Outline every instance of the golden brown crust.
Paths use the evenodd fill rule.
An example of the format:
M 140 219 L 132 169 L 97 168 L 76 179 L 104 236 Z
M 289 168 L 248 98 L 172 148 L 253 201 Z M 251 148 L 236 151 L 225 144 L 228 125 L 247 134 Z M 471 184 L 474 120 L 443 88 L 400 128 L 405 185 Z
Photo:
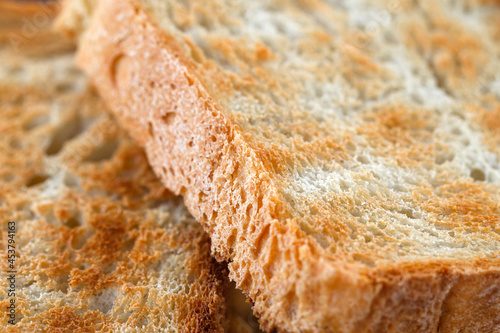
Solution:
M 497 330 L 500 299 L 500 268 L 497 254 L 493 254 L 492 259 L 460 260 L 434 258 L 383 263 L 374 268 L 349 261 L 340 254 L 333 254 L 322 247 L 299 227 L 272 174 L 276 172 L 268 161 L 277 158 L 273 151 L 260 149 L 225 112 L 218 100 L 219 95 L 230 89 L 230 84 L 207 64 L 203 73 L 184 52 L 174 39 L 157 26 L 138 1 L 107 1 L 98 7 L 93 25 L 87 33 L 79 53 L 79 63 L 92 77 L 96 85 L 122 124 L 146 150 L 150 162 L 167 187 L 183 195 L 191 212 L 211 235 L 213 252 L 219 259 L 230 260 L 231 277 L 255 302 L 255 310 L 266 330 L 277 328 L 284 331 L 378 332 L 467 331 L 482 326 Z M 389 130 L 399 125 L 398 114 L 390 111 L 379 121 Z M 459 292 L 468 286 L 475 280 L 477 290 L 489 291 L 485 297 Z M 451 217 L 462 208 L 450 197 Z M 457 308 L 452 307 L 455 292 L 465 300 Z M 464 306 L 468 301 L 483 304 L 469 309 Z M 476 318 L 474 323 L 453 318 L 472 318 Z M 486 298 L 491 310 L 484 310 Z M 490 216 L 499 212 L 494 206 Z M 217 84 L 229 84 L 214 89 Z M 422 124 L 415 123 L 417 131 Z M 397 131 L 404 139 L 405 133 Z

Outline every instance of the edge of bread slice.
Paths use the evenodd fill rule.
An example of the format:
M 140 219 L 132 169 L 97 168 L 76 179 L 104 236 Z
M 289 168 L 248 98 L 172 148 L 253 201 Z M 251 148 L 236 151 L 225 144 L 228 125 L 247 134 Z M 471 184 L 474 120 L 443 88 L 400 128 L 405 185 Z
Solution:
M 499 328 L 500 290 L 500 269 L 498 256 L 457 259 L 433 257 L 406 261 L 384 262 L 373 267 L 348 260 L 341 254 L 334 254 L 323 247 L 318 239 L 306 233 L 286 201 L 274 176 L 273 151 L 259 148 L 221 104 L 226 86 L 230 89 L 227 77 L 220 75 L 217 66 L 199 66 L 196 46 L 188 53 L 175 37 L 158 25 L 139 0 L 115 1 L 102 1 L 97 7 L 89 29 L 84 34 L 79 50 L 79 65 L 86 70 L 121 123 L 145 150 L 155 172 L 169 189 L 184 196 L 186 205 L 211 236 L 213 253 L 220 259 L 230 261 L 231 278 L 255 303 L 255 310 L 265 328 L 292 331 L 368 332 L 373 331 L 399 332 L 478 330 L 493 330 Z M 244 78 L 234 76 L 235 85 L 245 85 Z

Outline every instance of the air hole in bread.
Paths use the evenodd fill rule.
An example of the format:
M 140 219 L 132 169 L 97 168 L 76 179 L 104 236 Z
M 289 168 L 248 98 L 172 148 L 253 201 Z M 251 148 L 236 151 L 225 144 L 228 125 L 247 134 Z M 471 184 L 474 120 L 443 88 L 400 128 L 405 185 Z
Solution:
M 441 165 L 448 161 L 449 161 L 453 160 L 454 156 L 453 154 L 447 154 L 449 155 L 442 154 L 440 154 L 435 157 L 435 163 L 439 165 Z
M 174 120 L 176 116 L 177 115 L 173 112 L 166 112 L 162 117 L 163 122 L 168 125 L 169 125 L 173 124 Z
M 71 247 L 75 250 L 79 250 L 83 248 L 86 243 L 87 239 L 88 238 L 84 235 L 75 235 L 71 240 Z M 83 267 L 82 271 L 84 269 Z
M 248 204 L 246 208 L 246 216 L 251 216 L 252 210 L 253 205 L 252 204 Z
M 107 275 L 111 274 L 116 270 L 117 266 L 115 262 L 111 262 L 111 263 L 104 265 L 102 269 L 103 273 L 103 274 Z
M 241 204 L 244 204 L 246 202 L 247 198 L 246 192 L 245 190 L 241 190 L 240 193 L 240 200 Z
M 355 159 L 359 162 L 363 164 L 369 164 L 370 162 L 367 156 L 363 155 L 360 155 Z
M 175 84 L 171 83 L 170 86 L 171 90 L 175 90 L 177 87 Z
M 96 310 L 106 314 L 111 310 L 116 299 L 119 295 L 119 292 L 114 288 L 107 288 L 103 289 L 96 293 L 89 303 L 89 308 L 92 310 Z
M 148 132 L 149 136 L 153 137 L 154 135 L 154 130 L 153 125 L 151 121 L 149 121 L 148 124 Z
M 179 167 L 179 174 L 181 178 L 184 178 L 185 174 L 185 167 L 181 167 L 180 169 Z
M 26 186 L 29 187 L 33 187 L 40 184 L 44 183 L 46 180 L 50 178 L 50 176 L 45 174 L 35 174 L 27 181 Z
M 203 191 L 199 191 L 197 196 L 199 204 L 200 203 L 202 203 L 203 202 L 205 198 L 205 193 L 204 195 Z
M 61 274 L 63 275 L 59 275 L 56 280 L 56 289 L 66 294 L 69 288 L 69 274 Z
M 227 239 L 227 243 L 230 248 L 234 248 L 233 247 L 236 241 L 237 236 L 237 232 L 234 228 L 231 232 L 231 234 Z
M 190 76 L 186 74 L 185 75 L 185 76 L 187 80 L 189 86 L 192 86 L 194 83 L 194 79 Z
M 124 90 L 127 86 L 131 78 L 131 69 L 132 65 L 130 59 L 123 54 L 118 54 L 111 63 L 110 74 L 112 82 L 115 88 L 119 90 Z
M 63 181 L 65 186 L 66 185 L 68 187 L 73 188 L 78 186 L 78 182 L 79 180 L 75 175 L 68 173 L 67 172 L 64 176 Z
M 418 92 L 414 92 L 410 94 L 410 98 L 415 102 L 418 104 L 422 104 L 424 103 L 424 99 L 422 95 Z
M 401 210 L 400 213 L 408 217 L 408 218 L 413 219 L 415 218 L 413 210 L 412 210 L 408 208 L 405 208 Z
M 112 140 L 114 141 L 105 142 L 98 146 L 94 148 L 92 152 L 82 161 L 85 162 L 89 162 L 94 163 L 103 161 L 111 159 L 112 157 L 115 153 L 119 146 L 119 142 Z
M 82 132 L 83 128 L 81 120 L 82 119 L 76 118 L 71 121 L 65 123 L 56 129 L 46 150 L 46 154 L 50 156 L 58 154 L 61 150 L 66 142 L 69 141 L 77 136 Z
M 163 166 L 161 168 L 161 174 L 166 177 L 168 174 L 168 173 L 167 169 Z
M 40 273 L 38 277 L 39 277 L 41 283 L 44 284 L 49 280 L 49 278 L 47 274 L 41 273 Z
M 183 196 L 185 196 L 185 195 L 187 191 L 186 187 L 185 186 L 181 186 L 179 193 Z
M 483 171 L 479 169 L 475 168 L 476 169 L 471 170 L 470 177 L 475 181 L 484 181 L 486 180 L 486 176 L 484 172 L 485 171 Z
M 351 211 L 350 212 L 351 215 L 355 217 L 361 217 L 362 213 L 361 215 L 361 212 L 356 208 Z
M 465 120 L 466 119 L 464 114 L 461 112 L 457 110 L 453 110 L 455 111 L 451 111 L 450 115 L 461 120 Z
M 362 263 L 366 266 L 369 267 L 375 267 L 375 263 L 374 260 L 369 257 L 357 254 L 354 254 L 352 257 L 353 259 Z
M 369 242 L 373 241 L 373 235 L 369 234 L 368 234 L 364 235 L 365 244 L 366 243 L 371 243 Z
M 81 225 L 81 221 L 77 218 L 79 217 L 71 217 L 64 223 L 68 228 L 73 229 L 80 226 Z
M 122 250 L 125 252 L 129 252 L 134 248 L 135 244 L 136 238 L 131 238 L 127 240 L 123 243 Z
M 25 122 L 22 126 L 23 130 L 28 131 L 45 124 L 49 121 L 49 119 L 48 115 L 43 115 L 35 117 L 34 117 Z
M 353 151 L 352 152 L 356 150 L 356 145 L 353 143 L 349 141 L 345 143 L 346 147 L 349 151 Z

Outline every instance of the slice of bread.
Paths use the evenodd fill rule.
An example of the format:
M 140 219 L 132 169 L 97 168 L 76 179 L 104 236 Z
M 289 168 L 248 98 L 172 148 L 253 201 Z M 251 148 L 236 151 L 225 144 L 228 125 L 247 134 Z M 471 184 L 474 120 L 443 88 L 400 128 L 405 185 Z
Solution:
M 200 226 L 188 212 L 181 200 L 164 189 L 151 170 L 143 153 L 107 113 L 102 101 L 88 85 L 86 78 L 74 66 L 74 54 L 62 51 L 67 45 L 62 36 L 50 33 L 46 22 L 39 32 L 46 37 L 41 40 L 34 36 L 19 50 L 14 50 L 8 39 L 0 43 L 0 188 L 0 218 L 2 222 L 0 233 L 3 283 L 0 292 L 0 331 L 21 332 L 219 332 L 258 332 L 258 324 L 251 316 L 251 311 L 227 280 L 227 268 L 210 257 L 210 241 Z M 15 240 L 15 296 L 9 295 L 7 279 L 7 243 L 10 238 Z M 10 325 L 6 309 L 15 300 L 15 326 Z M 60 42 L 64 47 L 49 55 L 43 47 L 48 39 L 54 47 Z M 7 221 L 16 221 L 15 237 L 7 237 Z M 7 32 L 20 30 L 5 27 Z
M 15 331 L 74 332 L 106 331 L 191 332 L 222 331 L 224 322 L 226 271 L 210 257 L 210 244 L 208 238 L 180 201 L 164 190 L 151 171 L 141 150 L 133 144 L 106 114 L 102 104 L 95 94 L 85 88 L 85 80 L 72 69 L 73 58 L 68 55 L 31 63 L 27 59 L 8 61 L 10 54 L 0 55 L 3 70 L 17 70 L 17 75 L 2 76 L 0 87 L 3 96 L 11 97 L 10 102 L 2 98 L 0 110 L 2 129 L 1 150 L 2 221 L 3 259 L 6 251 L 6 222 L 14 220 L 17 226 L 15 238 L 17 255 L 16 300 L 17 310 Z M 2 308 L 6 308 L 10 299 L 2 287 Z M 6 312 L 2 311 L 0 326 L 8 327 Z M 25 82 L 17 85 L 15 76 Z
M 183 196 L 190 211 L 211 235 L 213 252 L 219 259 L 230 260 L 231 278 L 253 301 L 265 328 L 299 332 L 492 332 L 500 330 L 500 94 L 491 88 L 500 74 L 498 4 L 482 1 L 324 1 L 214 1 L 107 0 L 98 3 L 88 29 L 84 30 L 79 50 L 79 65 L 87 71 L 119 120 L 145 150 L 154 169 L 168 188 Z

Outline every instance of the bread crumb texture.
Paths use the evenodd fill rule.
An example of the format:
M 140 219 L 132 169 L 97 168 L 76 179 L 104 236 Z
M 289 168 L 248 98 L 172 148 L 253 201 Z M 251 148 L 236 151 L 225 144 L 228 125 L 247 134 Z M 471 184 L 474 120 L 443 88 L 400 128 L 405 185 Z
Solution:
M 3 309 L 0 314 L 0 332 L 221 332 L 227 323 L 225 315 L 225 294 L 228 287 L 227 268 L 210 257 L 210 241 L 200 226 L 188 212 L 181 200 L 164 188 L 150 169 L 143 151 L 129 139 L 106 112 L 103 102 L 89 86 L 84 76 L 75 69 L 73 53 L 38 54 L 38 47 L 43 50 L 43 40 L 33 40 L 29 55 L 14 52 L 10 43 L 0 44 L 0 192 L 1 246 L 2 270 L 6 272 L 7 221 L 16 221 L 16 324 L 12 327 Z M 7 287 L 0 289 L 0 307 L 4 309 L 8 306 Z
M 211 235 L 213 254 L 230 262 L 231 277 L 255 302 L 255 308 L 267 330 L 350 332 L 483 332 L 500 330 L 500 142 L 499 131 L 500 89 L 499 4 L 494 1 L 318 1 L 210 1 L 109 0 L 97 6 L 91 25 L 83 34 L 78 63 L 88 72 L 120 121 L 146 150 L 155 171 L 172 191 L 183 195 L 189 209 Z

